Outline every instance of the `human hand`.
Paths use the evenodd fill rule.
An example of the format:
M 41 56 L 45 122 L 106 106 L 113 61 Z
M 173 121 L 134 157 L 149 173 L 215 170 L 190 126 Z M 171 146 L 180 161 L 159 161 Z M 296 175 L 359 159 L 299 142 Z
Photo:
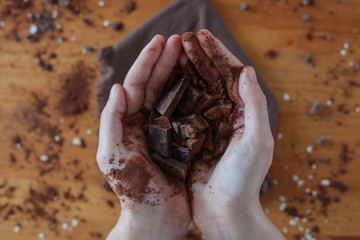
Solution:
M 284 239 L 280 232 L 267 218 L 262 210 L 259 199 L 260 187 L 271 164 L 274 144 L 269 124 L 266 98 L 258 84 L 255 72 L 252 67 L 246 67 L 217 39 L 208 30 L 201 30 L 197 36 L 191 33 L 185 33 L 182 38 L 183 47 L 186 53 L 180 57 L 180 65 L 186 65 L 188 60 L 192 62 L 201 76 L 208 82 L 215 81 L 225 81 L 228 94 L 235 105 L 237 116 L 233 125 L 234 132 L 226 151 L 218 163 L 210 164 L 198 158 L 192 165 L 189 180 L 193 220 L 200 228 L 207 239 Z
M 161 36 L 157 34 L 142 51 L 126 76 L 123 86 L 117 84 L 113 86 L 107 103 L 101 115 L 98 152 L 97 153 L 97 162 L 102 173 L 114 191 L 121 204 L 121 215 L 117 224 L 108 237 L 108 239 L 119 239 L 119 235 L 125 239 L 180 239 L 187 227 L 191 219 L 189 207 L 189 202 L 185 185 L 180 182 L 174 181 L 169 182 L 158 167 L 151 160 L 148 154 L 146 141 L 147 137 L 144 132 L 143 127 L 145 120 L 141 110 L 148 111 L 152 109 L 157 96 L 161 91 L 178 61 L 182 49 L 180 36 L 176 35 L 171 36 L 167 41 Z

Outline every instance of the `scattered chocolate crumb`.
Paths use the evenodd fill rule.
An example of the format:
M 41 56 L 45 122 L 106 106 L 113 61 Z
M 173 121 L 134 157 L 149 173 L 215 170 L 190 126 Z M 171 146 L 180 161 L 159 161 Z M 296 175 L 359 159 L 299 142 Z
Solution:
M 90 19 L 86 18 L 82 18 L 83 23 L 87 25 L 92 25 L 92 21 Z
M 109 207 L 114 208 L 115 205 L 113 201 L 111 200 L 107 200 L 106 202 Z
M 124 28 L 124 26 L 123 22 L 117 22 L 119 23 L 115 23 L 111 24 L 111 29 L 116 30 L 114 31 L 120 30 Z
M 103 237 L 102 233 L 98 232 L 91 232 L 90 235 L 91 237 L 96 238 L 102 238 Z
M 312 227 L 311 230 L 312 232 L 318 234 L 320 231 L 319 227 L 316 225 Z
M 330 186 L 330 187 L 334 188 L 340 192 L 345 192 L 349 189 L 348 188 L 346 185 L 339 181 L 333 181 L 335 180 L 331 181 Z
M 284 212 L 290 216 L 294 216 L 293 217 L 297 216 L 299 217 L 298 209 L 294 206 L 287 206 L 284 211 Z
M 277 58 L 278 55 L 276 51 L 274 50 L 269 50 L 266 52 L 266 56 L 270 58 L 270 59 L 274 59 Z
M 14 154 L 10 153 L 9 158 L 10 156 L 10 162 L 12 163 L 16 163 L 17 160 Z
M 135 1 L 132 1 L 128 2 L 125 6 L 125 11 L 129 14 L 135 10 L 136 8 L 136 3 Z

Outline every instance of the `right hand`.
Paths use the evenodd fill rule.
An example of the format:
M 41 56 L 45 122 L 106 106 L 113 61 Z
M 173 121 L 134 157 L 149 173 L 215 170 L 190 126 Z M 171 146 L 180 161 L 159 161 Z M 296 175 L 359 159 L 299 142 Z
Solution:
M 194 65 L 201 76 L 209 81 L 223 78 L 226 82 L 229 95 L 236 104 L 237 108 L 237 118 L 233 124 L 234 131 L 227 149 L 220 161 L 216 164 L 210 165 L 197 158 L 192 166 L 190 176 L 190 190 L 193 220 L 200 228 L 207 239 L 283 239 L 282 235 L 266 217 L 262 210 L 259 199 L 260 188 L 272 161 L 274 142 L 270 129 L 266 98 L 258 83 L 254 69 L 248 66 L 243 68 L 243 64 L 217 39 L 208 30 L 201 30 L 197 36 L 183 38 L 183 47 L 188 58 Z M 236 70 L 244 68 L 241 72 Z M 179 58 L 184 60 L 184 56 Z

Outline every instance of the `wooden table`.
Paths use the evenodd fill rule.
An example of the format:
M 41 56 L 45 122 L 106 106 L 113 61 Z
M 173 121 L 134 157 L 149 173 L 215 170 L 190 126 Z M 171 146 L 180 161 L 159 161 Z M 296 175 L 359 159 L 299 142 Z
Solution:
M 67 9 L 59 8 L 62 15 L 56 22 L 63 25 L 63 34 L 55 32 L 56 40 L 50 40 L 47 33 L 36 43 L 30 43 L 26 38 L 30 24 L 25 21 L 25 12 L 39 13 L 42 3 L 48 9 L 54 9 L 40 0 L 34 2 L 33 8 L 25 11 L 18 11 L 17 24 L 12 15 L 6 17 L 0 16 L 0 21 L 4 20 L 6 26 L 0 26 L 0 131 L 0 240 L 37 239 L 38 233 L 44 233 L 47 239 L 89 239 L 104 238 L 114 224 L 120 213 L 120 207 L 113 194 L 102 189 L 96 159 L 98 120 L 96 116 L 96 79 L 99 75 L 95 53 L 81 53 L 84 46 L 89 45 L 97 49 L 117 42 L 171 1 L 167 0 L 137 0 L 137 9 L 130 14 L 120 11 L 128 1 L 107 0 L 104 7 L 100 8 L 97 1 L 81 1 L 80 14 L 76 15 Z M 360 114 L 354 110 L 360 106 L 359 72 L 360 56 L 359 51 L 360 1 L 317 0 L 315 5 L 307 7 L 300 6 L 300 1 L 261 1 L 249 0 L 249 10 L 244 11 L 239 8 L 240 1 L 228 0 L 211 0 L 235 37 L 281 102 L 278 124 L 278 135 L 270 176 L 275 184 L 272 191 L 261 197 L 262 204 L 269 217 L 285 234 L 288 239 L 300 239 L 304 234 L 306 228 L 313 229 L 312 235 L 318 239 L 360 239 L 360 164 L 359 159 Z M 71 68 L 80 61 L 96 71 L 96 77 L 89 78 L 91 89 L 88 110 L 78 115 L 65 116 L 56 108 L 59 101 L 59 90 L 63 76 L 71 72 Z M 29 122 L 24 121 L 23 113 L 34 113 L 34 96 L 33 91 L 41 98 L 47 98 L 47 102 L 40 120 L 58 128 L 63 145 L 54 144 L 51 134 L 40 127 L 29 133 Z M 37 211 L 46 203 L 47 219 L 34 220 L 31 216 L 35 206 L 32 202 L 30 188 L 43 194 L 46 186 L 53 186 L 59 191 L 49 198 L 32 192 L 32 197 L 36 199 Z M 53 70 L 48 72 L 36 65 L 36 53 L 45 49 L 44 59 L 52 64 Z M 53 164 L 53 170 L 40 176 L 39 172 L 45 165 L 40 160 L 41 154 L 58 153 L 50 157 L 48 164 Z M 103 26 L 104 20 L 124 22 L 124 30 L 114 31 Z M 316 100 L 323 104 L 323 110 L 317 115 L 310 115 L 309 110 Z M 86 143 L 86 147 L 73 146 L 72 141 L 74 137 L 79 137 Z M 16 43 L 10 35 L 16 24 L 21 41 Z M 74 219 L 79 220 L 79 225 L 70 230 L 62 230 Z M 317 146 L 314 141 L 321 136 L 326 136 L 324 146 Z M 49 222 L 54 221 L 52 216 L 56 216 L 57 223 L 50 225 L 58 228 L 57 234 L 49 229 Z M 330 179 L 331 186 L 319 187 L 322 179 Z M 92 26 L 87 26 L 82 23 L 83 16 L 92 20 Z M 282 200 L 287 204 L 286 213 L 279 210 Z M 310 21 L 306 22 L 302 20 L 304 12 L 310 14 Z M 295 209 L 301 217 L 298 222 L 292 217 Z M 56 39 L 61 35 L 66 37 L 65 42 L 59 43 Z M 0 4 L 0 10 L 10 1 L 2 0 Z M 339 53 L 344 48 L 347 42 L 346 57 Z M 17 224 L 21 225 L 19 234 L 13 231 Z M 291 99 L 284 102 L 283 97 L 286 92 Z M 55 53 L 58 57 L 47 60 L 51 53 Z M 312 55 L 312 62 L 306 62 L 306 56 Z M 17 142 L 16 135 L 21 138 L 21 146 Z M 32 149 L 26 160 L 27 149 Z M 57 207 L 58 213 L 50 212 Z M 326 40 L 326 36 L 331 36 L 331 40 Z

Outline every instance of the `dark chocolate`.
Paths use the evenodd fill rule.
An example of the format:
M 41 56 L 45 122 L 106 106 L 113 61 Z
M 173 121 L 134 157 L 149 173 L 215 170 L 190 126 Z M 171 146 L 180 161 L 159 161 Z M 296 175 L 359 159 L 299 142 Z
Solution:
M 217 97 L 206 93 L 202 91 L 201 92 L 201 96 L 197 103 L 190 112 L 191 113 L 200 113 L 205 110 L 209 107 L 216 101 Z
M 197 89 L 193 86 L 190 84 L 183 95 L 177 108 L 179 111 L 180 112 L 184 115 L 191 111 L 200 99 L 202 94 L 201 95 L 201 91 Z
M 208 119 L 211 120 L 220 120 L 222 117 L 222 112 L 220 110 L 219 106 L 216 105 L 212 107 L 205 111 L 203 115 Z
M 191 79 L 185 76 L 184 77 L 180 77 L 176 79 L 176 81 L 172 87 L 168 91 L 164 93 L 163 97 L 157 105 L 156 108 L 158 112 L 165 116 L 166 116 L 170 117 L 180 100 L 190 82 Z
M 178 145 L 179 144 L 174 143 L 173 142 L 171 146 L 172 156 L 173 158 L 185 164 L 189 167 L 190 163 L 190 151 L 189 149 Z
M 154 124 L 149 124 L 148 129 L 148 134 L 149 138 L 150 146 L 153 150 L 163 155 L 163 156 L 170 157 L 171 155 L 171 127 L 164 127 Z
M 215 136 L 215 142 L 217 142 L 221 140 L 222 139 L 227 139 L 231 134 L 233 130 L 232 125 L 227 123 L 221 122 L 218 127 Z
M 158 166 L 168 173 L 177 177 L 183 181 L 184 182 L 185 182 L 187 175 L 188 168 L 187 165 L 183 163 L 172 158 L 166 158 L 155 152 L 152 154 L 152 158 L 158 165 Z
M 179 121 L 183 124 L 187 124 L 197 128 L 198 132 L 200 133 L 206 129 L 209 125 L 209 124 L 202 116 L 195 114 L 192 115 L 180 118 L 177 120 Z
M 188 139 L 190 138 L 193 139 L 197 137 L 198 131 L 196 127 L 191 125 L 185 124 L 186 125 L 181 125 L 180 128 L 181 134 L 183 138 Z
M 190 154 L 191 158 L 194 158 L 200 151 L 202 147 L 206 137 L 206 134 L 202 133 L 199 137 L 198 139 L 188 139 L 186 144 L 187 144 L 188 149 L 190 150 Z

